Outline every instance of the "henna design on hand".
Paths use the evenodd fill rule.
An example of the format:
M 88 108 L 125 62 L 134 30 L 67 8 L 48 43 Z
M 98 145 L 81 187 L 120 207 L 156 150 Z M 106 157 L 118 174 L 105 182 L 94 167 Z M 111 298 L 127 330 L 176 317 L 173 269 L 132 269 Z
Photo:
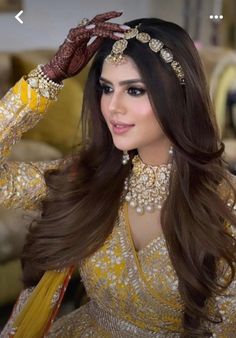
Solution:
M 119 24 L 107 22 L 106 21 L 113 18 L 118 17 L 123 13 L 121 12 L 113 11 L 97 15 L 85 25 L 79 25 L 71 29 L 70 30 L 65 40 L 48 64 L 44 65 L 42 68 L 43 72 L 51 79 L 57 82 L 60 82 L 65 79 L 76 75 L 84 68 L 99 48 L 104 40 L 104 38 L 109 38 L 115 40 L 121 39 L 113 34 L 115 32 L 124 33 L 124 28 L 121 28 Z M 97 37 L 89 46 L 88 43 L 92 37 Z M 88 29 L 85 27 L 91 25 L 95 25 L 95 27 Z

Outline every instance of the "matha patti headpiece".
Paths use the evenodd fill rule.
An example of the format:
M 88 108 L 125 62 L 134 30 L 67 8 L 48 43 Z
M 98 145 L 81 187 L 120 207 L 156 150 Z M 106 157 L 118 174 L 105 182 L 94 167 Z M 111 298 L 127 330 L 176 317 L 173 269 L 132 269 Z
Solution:
M 179 80 L 181 85 L 185 85 L 184 73 L 182 67 L 178 62 L 173 59 L 173 55 L 170 49 L 166 47 L 164 47 L 164 43 L 160 40 L 149 37 L 151 36 L 147 33 L 137 31 L 140 24 L 135 27 L 131 29 L 124 33 L 124 38 L 116 41 L 113 45 L 111 53 L 106 57 L 106 61 L 116 65 L 121 64 L 125 62 L 125 58 L 123 54 L 124 50 L 128 47 L 128 40 L 134 38 L 143 43 L 147 43 L 152 51 L 156 53 L 160 52 L 159 53 L 162 59 L 171 66 Z

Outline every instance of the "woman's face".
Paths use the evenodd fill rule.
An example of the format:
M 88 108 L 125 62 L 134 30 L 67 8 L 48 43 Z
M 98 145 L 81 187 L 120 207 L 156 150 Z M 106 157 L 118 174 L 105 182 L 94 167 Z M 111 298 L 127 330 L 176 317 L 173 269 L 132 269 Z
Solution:
M 138 149 L 139 154 L 146 163 L 155 159 L 160 156 L 161 157 L 168 152 L 169 143 L 154 115 L 144 83 L 138 70 L 135 64 L 131 58 L 127 57 L 127 61 L 123 64 L 119 65 L 114 65 L 105 61 L 103 65 L 100 81 L 103 90 L 101 100 L 101 110 L 108 127 L 111 133 L 115 147 L 121 150 L 127 150 Z M 130 125 L 127 129 L 121 128 L 115 126 L 116 123 L 122 123 Z M 163 162 L 167 159 L 163 158 Z

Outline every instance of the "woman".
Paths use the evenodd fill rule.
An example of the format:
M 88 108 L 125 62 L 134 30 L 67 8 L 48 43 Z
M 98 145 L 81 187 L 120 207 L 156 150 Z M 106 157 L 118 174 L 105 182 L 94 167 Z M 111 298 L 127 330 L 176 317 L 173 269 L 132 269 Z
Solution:
M 32 223 L 27 237 L 22 259 L 25 290 L 21 294 L 2 336 L 23 337 L 234 337 L 236 324 L 235 234 L 236 218 L 235 195 L 236 179 L 228 171 L 223 157 L 224 146 L 220 139 L 199 57 L 192 41 L 186 32 L 176 24 L 153 18 L 133 20 L 127 23 L 130 28 L 105 22 L 110 18 L 121 15 L 113 12 L 98 16 L 83 25 L 71 30 L 66 40 L 50 63 L 21 80 L 2 100 L 3 127 L 2 136 L 3 159 L 15 137 L 13 133 L 17 129 L 17 135 L 35 124 L 42 116 L 51 99 L 56 99 L 61 81 L 78 73 L 97 50 L 92 63 L 85 88 L 82 110 L 82 145 L 80 151 L 61 162 L 20 164 L 4 162 L 2 166 L 2 203 L 9 207 L 42 208 L 41 217 Z M 53 323 L 72 273 L 78 267 L 90 301 L 75 311 Z M 91 36 L 98 36 L 91 46 L 87 44 Z M 44 81 L 43 91 L 38 86 L 39 81 Z M 45 75 L 45 80 L 38 80 Z

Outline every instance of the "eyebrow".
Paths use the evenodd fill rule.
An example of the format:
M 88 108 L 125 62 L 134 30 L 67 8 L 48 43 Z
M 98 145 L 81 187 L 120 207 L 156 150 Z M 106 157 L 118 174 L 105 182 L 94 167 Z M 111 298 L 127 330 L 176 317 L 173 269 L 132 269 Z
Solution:
M 145 82 L 141 79 L 130 79 L 128 80 L 124 80 L 119 82 L 119 85 L 124 85 L 136 83 L 141 82 L 139 83 L 143 83 Z M 107 83 L 112 84 L 112 82 L 102 77 L 101 76 L 99 80 L 104 82 Z

